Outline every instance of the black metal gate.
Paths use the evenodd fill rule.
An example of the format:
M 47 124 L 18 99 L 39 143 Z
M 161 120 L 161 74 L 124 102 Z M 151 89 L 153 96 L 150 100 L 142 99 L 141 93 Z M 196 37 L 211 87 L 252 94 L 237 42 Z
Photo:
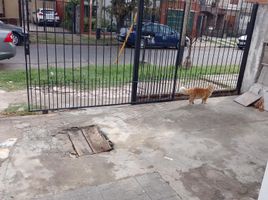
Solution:
M 245 35 L 251 36 L 255 21 L 249 23 L 257 8 L 253 9 L 253 5 L 244 0 L 222 1 L 212 1 L 150 0 L 129 1 L 125 0 L 57 0 L 53 1 L 43 0 L 21 1 L 22 22 L 26 33 L 29 33 L 29 39 L 25 38 L 25 50 L 26 70 L 29 110 L 34 111 L 40 111 L 133 103 L 139 103 L 174 100 L 179 96 L 177 87 L 205 87 L 209 84 L 213 84 L 218 92 L 236 92 L 242 80 L 242 71 L 238 80 L 244 51 L 245 47 L 249 48 L 249 38 L 246 43 Z M 237 43 L 242 50 L 237 48 Z M 240 41 L 236 39 L 241 36 Z

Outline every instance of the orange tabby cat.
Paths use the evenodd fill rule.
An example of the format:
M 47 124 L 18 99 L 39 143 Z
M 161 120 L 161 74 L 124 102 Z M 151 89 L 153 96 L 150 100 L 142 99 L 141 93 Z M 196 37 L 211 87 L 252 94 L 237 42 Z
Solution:
M 199 88 L 197 87 L 188 89 L 184 87 L 180 87 L 179 92 L 180 93 L 185 95 L 189 95 L 189 104 L 194 104 L 194 100 L 197 99 L 202 99 L 202 104 L 206 104 L 208 97 L 210 97 L 214 90 L 214 89 L 213 85 L 210 85 L 206 88 Z
M 262 97 L 261 99 L 257 101 L 254 105 L 258 110 L 259 108 L 259 111 L 263 112 L 264 110 L 264 98 Z

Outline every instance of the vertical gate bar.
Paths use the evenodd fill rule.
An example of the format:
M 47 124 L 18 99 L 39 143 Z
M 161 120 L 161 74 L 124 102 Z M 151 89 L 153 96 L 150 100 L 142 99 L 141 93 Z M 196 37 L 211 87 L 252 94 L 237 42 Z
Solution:
M 97 29 L 95 31 L 95 61 L 94 66 L 95 64 L 94 74 L 95 72 L 94 77 L 94 95 L 95 93 L 94 98 L 94 106 L 97 106 L 97 98 L 96 94 L 97 90 L 97 84 L 98 72 L 98 68 L 97 64 L 98 60 L 98 42 L 97 33 Z M 96 20 L 95 22 L 98 27 L 97 28 L 99 28 L 99 24 L 98 20 L 101 20 L 97 17 L 99 17 L 99 11 L 98 7 L 99 5 L 98 0 L 96 0 L 97 9 Z
M 176 58 L 175 67 L 174 77 L 173 84 L 172 96 L 172 100 L 174 100 L 175 96 L 176 88 L 178 73 L 178 69 L 180 64 L 181 50 L 182 45 L 179 45 Z M 181 28 L 180 31 L 180 42 L 181 40 L 183 30 L 183 28 Z M 183 15 L 182 20 L 182 27 L 185 25 L 183 24 L 184 22 L 185 15 Z M 185 13 L 186 6 L 186 2 L 184 5 L 184 11 Z
M 67 99 L 67 93 L 66 89 L 67 85 L 66 78 L 66 60 L 65 43 L 65 32 L 66 24 L 65 20 L 66 12 L 64 8 L 63 11 L 63 23 L 62 23 L 63 25 L 62 30 L 63 28 L 62 32 L 63 36 L 62 44 L 63 50 L 63 80 L 62 79 L 61 82 L 63 81 L 64 88 L 64 108 L 67 108 L 67 103 L 66 105 Z M 66 4 L 63 0 L 62 3 L 65 9 Z
M 129 67 L 130 71 L 129 69 L 128 80 L 128 92 L 129 90 L 128 95 L 128 103 L 132 102 L 131 101 L 131 91 L 132 83 L 131 85 L 133 70 L 132 59 L 134 58 L 133 55 L 133 49 L 130 49 L 130 54 L 129 63 Z
M 37 23 L 35 27 L 35 31 L 36 32 L 32 32 L 33 35 L 35 33 L 36 41 L 36 45 L 37 51 L 36 49 L 37 59 L 37 63 L 38 77 L 37 75 L 38 79 L 39 95 L 39 108 L 37 109 L 42 109 L 43 105 L 42 107 L 42 101 L 41 84 L 41 78 L 40 80 L 41 75 L 39 74 L 41 74 L 40 69 L 40 61 L 39 44 L 39 38 L 38 27 Z M 32 3 L 34 3 L 35 15 L 38 13 L 36 13 L 37 9 L 37 3 L 36 1 L 38 0 L 36 0 Z M 30 35 L 30 30 L 28 31 L 29 33 Z
M 236 89 L 238 94 L 242 93 L 241 92 L 242 83 L 246 66 L 248 56 L 251 42 L 252 37 L 255 24 L 255 22 L 257 14 L 258 8 L 258 4 L 254 4 L 253 7 L 250 21 L 248 25 L 246 33 L 247 37 L 246 45 L 245 48 L 243 56 L 240 70 L 238 80 Z
M 75 84 L 74 67 L 74 34 L 76 34 L 76 4 L 73 4 L 72 7 L 72 15 L 73 21 L 72 25 L 71 42 L 71 62 L 72 68 L 71 66 L 72 74 L 72 79 L 71 77 L 72 81 L 71 80 L 72 88 L 72 107 L 76 106 L 75 105 Z M 71 106 L 71 101 L 70 104 Z
M 84 0 L 80 0 L 80 29 L 79 46 L 79 55 L 80 53 L 79 57 L 80 67 L 79 65 L 80 70 L 79 79 L 80 83 L 79 84 L 79 92 L 80 90 L 79 102 L 77 102 L 77 106 L 82 107 L 82 86 L 83 80 L 82 76 L 83 72 L 82 59 L 82 34 L 84 34 Z
M 132 88 L 131 103 L 133 104 L 137 102 L 137 90 L 139 74 L 139 68 L 140 50 L 141 37 L 142 29 L 142 23 L 144 7 L 144 0 L 139 0 L 138 7 L 138 13 L 137 18 L 138 16 L 137 25 L 137 32 L 135 44 L 135 49 L 134 60 L 133 71 L 132 84 Z
M 106 79 L 108 82 L 108 92 L 107 97 L 108 95 L 107 103 L 110 104 L 111 98 L 111 78 L 112 62 L 112 32 L 110 32 L 110 38 L 109 42 L 110 40 L 109 55 L 109 65 L 108 63 L 109 67 L 108 80 Z M 111 15 L 110 17 L 111 21 L 110 22 L 111 28 L 112 26 L 113 19 L 113 15 L 111 12 L 110 14 Z
M 31 38 L 26 38 L 26 36 L 24 36 L 24 40 L 27 45 L 28 62 L 28 71 L 29 69 L 28 78 L 29 84 L 31 88 L 29 91 L 30 99 L 30 101 L 33 105 L 33 101 L 32 86 L 32 79 L 31 62 L 30 45 L 29 41 L 30 39 Z M 26 20 L 27 32 L 29 33 L 30 28 L 29 27 L 29 8 L 28 1 L 26 1 Z M 32 109 L 33 111 L 33 108 Z
M 29 85 L 30 87 L 29 83 L 28 64 L 28 56 L 27 56 L 29 52 L 29 46 L 28 42 L 26 43 L 24 43 L 24 47 L 25 59 L 26 75 L 26 78 L 27 92 L 28 107 L 28 111 L 30 111 L 31 107 L 30 106 L 30 100 Z M 22 14 L 23 30 L 25 35 L 26 30 L 25 19 L 26 21 L 25 16 L 25 6 L 28 4 L 25 4 L 24 0 L 20 0 L 22 1 L 22 10 L 23 8 Z M 26 22 L 27 24 L 27 21 Z
M 102 55 L 103 53 L 102 58 L 103 61 L 102 66 L 102 70 L 101 85 L 101 105 L 105 104 L 104 103 L 104 78 L 105 68 L 104 70 L 105 66 L 105 44 L 106 40 L 105 33 L 106 35 L 105 31 L 103 34 L 102 51 Z M 105 10 L 101 13 L 103 14 L 102 18 L 105 23 L 105 27 L 106 25 L 106 21 L 105 14 L 106 16 L 106 12 Z M 105 8 L 106 4 L 105 6 L 105 1 L 104 1 L 102 6 L 104 6 L 101 9 Z
M 57 33 L 56 26 L 56 22 L 54 19 L 53 27 L 54 25 L 53 29 L 54 33 L 54 42 L 55 64 L 55 77 L 56 75 L 55 79 L 56 95 L 56 109 L 59 109 L 59 103 L 58 92 L 59 88 L 58 83 L 58 69 L 57 50 L 58 46 L 57 45 L 57 35 L 56 31 Z M 53 3 L 53 8 L 55 12 L 56 10 L 56 3 L 57 2 Z M 54 104 L 54 96 L 53 98 L 53 106 Z M 53 92 L 54 91 L 54 87 L 52 87 Z M 54 106 L 53 107 L 54 109 Z
M 89 58 L 90 54 L 90 45 L 91 29 L 91 24 L 90 26 L 91 21 L 90 17 L 92 16 L 89 16 L 88 19 L 89 29 L 86 31 L 88 31 L 87 38 L 88 36 L 87 45 L 87 62 L 88 60 L 87 65 L 87 106 L 89 106 L 90 105 L 89 100 L 90 99 L 89 94 L 89 90 L 91 90 L 90 85 L 90 56 Z M 92 4 L 90 2 L 90 4 L 87 11 L 91 14 L 90 11 Z

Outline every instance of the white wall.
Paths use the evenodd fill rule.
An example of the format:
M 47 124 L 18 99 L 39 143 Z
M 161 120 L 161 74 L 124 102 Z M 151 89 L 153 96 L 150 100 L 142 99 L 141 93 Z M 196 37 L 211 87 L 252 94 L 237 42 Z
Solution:
M 253 34 L 249 53 L 247 61 L 246 68 L 242 85 L 241 92 L 245 92 L 248 91 L 255 81 L 259 66 L 260 66 L 263 44 L 264 42 L 268 42 L 268 5 L 259 5 Z

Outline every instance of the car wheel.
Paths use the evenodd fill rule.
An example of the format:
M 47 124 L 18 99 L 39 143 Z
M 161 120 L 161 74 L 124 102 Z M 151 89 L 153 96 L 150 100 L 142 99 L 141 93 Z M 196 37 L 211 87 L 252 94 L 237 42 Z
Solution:
M 20 36 L 18 34 L 14 33 L 13 34 L 13 44 L 16 44 L 14 45 L 19 46 L 21 44 L 22 40 Z

